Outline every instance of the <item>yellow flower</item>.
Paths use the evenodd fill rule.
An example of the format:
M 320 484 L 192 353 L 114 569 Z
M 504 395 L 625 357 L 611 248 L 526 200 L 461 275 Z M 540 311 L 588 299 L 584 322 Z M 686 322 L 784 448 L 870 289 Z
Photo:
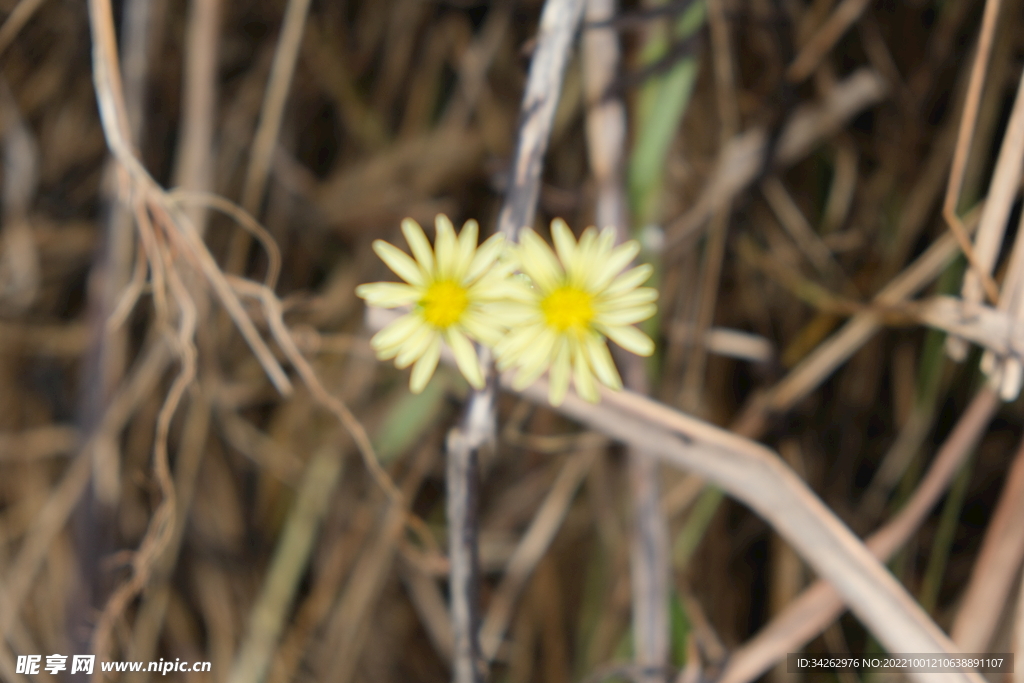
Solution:
M 473 341 L 493 346 L 506 329 L 486 306 L 507 296 L 512 265 L 497 263 L 503 247 L 502 235 L 494 235 L 477 248 L 478 224 L 471 220 L 466 222 L 459 236 L 447 216 L 437 215 L 436 220 L 436 240 L 433 250 L 421 227 L 411 219 L 405 219 L 400 226 L 416 260 L 386 241 L 375 240 L 373 250 L 405 283 L 381 282 L 360 285 L 355 292 L 371 305 L 383 308 L 411 307 L 411 311 L 386 327 L 372 338 L 371 344 L 380 360 L 395 358 L 396 367 L 405 368 L 414 363 L 409 387 L 414 394 L 422 391 L 434 372 L 439 361 L 442 339 L 453 352 L 459 369 L 473 387 L 484 387 L 484 375 Z
M 655 350 L 652 340 L 632 325 L 652 316 L 655 311 L 656 289 L 639 286 L 650 277 L 653 268 L 644 264 L 622 273 L 640 251 L 635 240 L 614 247 L 614 231 L 610 227 L 599 233 L 592 227 L 585 231 L 578 243 L 564 221 L 557 219 L 551 223 L 555 252 L 531 229 L 523 229 L 516 252 L 519 268 L 532 282 L 532 286 L 520 281 L 513 299 L 496 305 L 503 320 L 512 329 L 495 346 L 499 369 L 518 368 L 513 387 L 520 391 L 533 382 L 546 370 L 550 370 L 549 402 L 557 406 L 564 400 L 571 376 L 577 392 L 586 400 L 596 402 L 599 397 L 594 377 L 610 388 L 621 389 L 621 381 L 606 344 L 606 336 L 625 349 L 642 356 L 650 355 Z

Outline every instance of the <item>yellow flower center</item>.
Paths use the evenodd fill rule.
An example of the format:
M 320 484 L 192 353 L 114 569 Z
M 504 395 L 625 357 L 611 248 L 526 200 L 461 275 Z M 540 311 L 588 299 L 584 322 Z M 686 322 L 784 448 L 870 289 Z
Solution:
M 465 288 L 450 280 L 441 280 L 430 285 L 419 303 L 422 308 L 423 316 L 426 322 L 437 328 L 444 329 L 458 322 L 468 305 L 468 296 Z
M 541 302 L 541 308 L 549 326 L 561 332 L 571 329 L 581 329 L 587 327 L 594 316 L 592 305 L 593 298 L 591 294 L 576 287 L 568 286 L 563 286 L 551 292 Z

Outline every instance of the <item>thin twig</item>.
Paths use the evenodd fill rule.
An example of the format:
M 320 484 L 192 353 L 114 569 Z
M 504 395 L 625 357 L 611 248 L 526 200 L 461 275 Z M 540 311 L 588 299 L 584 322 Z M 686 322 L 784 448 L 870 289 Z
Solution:
M 160 221 L 161 225 L 169 227 L 168 238 L 174 240 L 183 252 L 191 258 L 205 277 L 278 390 L 285 394 L 291 392 L 291 383 L 260 336 L 226 281 L 220 269 L 197 233 L 195 227 L 184 215 L 168 202 L 164 193 L 137 159 L 129 142 L 128 123 L 117 60 L 117 48 L 110 0 L 90 0 L 90 23 L 93 34 L 93 78 L 104 132 L 110 149 L 134 183 L 137 196 L 151 202 L 148 207 Z M 161 261 L 153 252 L 148 255 L 155 277 Z M 159 288 L 154 288 L 155 303 L 164 294 Z
M 154 439 L 153 468 L 162 499 L 153 514 L 146 532 L 132 560 L 132 575 L 128 581 L 115 589 L 101 612 L 91 639 L 91 650 L 103 656 L 108 654 L 115 620 L 119 618 L 128 604 L 148 583 L 154 564 L 172 538 L 176 513 L 176 493 L 169 465 L 168 442 L 171 421 L 186 390 L 195 377 L 197 353 L 193 341 L 198 320 L 197 310 L 177 272 L 171 265 L 169 252 L 160 255 L 166 261 L 168 286 L 180 308 L 177 334 L 173 337 L 166 335 L 181 363 L 181 368 L 174 380 L 159 411 Z M 94 680 L 101 680 L 101 674 L 98 670 L 94 672 Z
M 870 4 L 868 0 L 843 0 L 814 35 L 802 48 L 798 55 L 786 70 L 786 78 L 792 82 L 800 82 L 813 73 L 823 58 Z
M 288 93 L 296 64 L 311 0 L 289 0 L 287 6 L 261 109 L 258 127 L 254 138 L 240 203 L 246 212 L 255 216 L 259 214 L 274 153 L 279 135 Z M 225 270 L 230 273 L 240 273 L 244 267 L 250 241 L 249 234 L 242 232 L 236 232 L 230 248 Z
M 24 26 L 41 6 L 45 0 L 20 0 L 0 26 L 0 56 L 4 52 Z
M 1024 167 L 1024 77 L 1018 85 L 1017 94 L 997 160 L 974 242 L 975 256 L 986 274 L 992 272 L 1001 245 L 1014 200 L 1018 192 L 1022 171 Z M 962 295 L 965 302 L 980 303 L 983 297 L 982 283 L 973 269 L 964 274 Z
M 86 373 L 90 380 L 83 382 L 85 394 L 81 419 L 86 432 L 95 428 L 112 394 L 123 378 L 128 350 L 128 330 L 110 322 L 128 315 L 121 303 L 134 303 L 143 291 L 147 265 L 142 248 L 136 249 L 133 206 L 127 199 L 128 191 L 116 160 L 111 155 L 104 167 L 107 214 L 103 230 L 104 240 L 103 250 L 96 263 L 97 271 L 102 273 L 98 295 L 90 300 L 94 307 L 90 314 L 94 330 Z M 136 144 L 145 127 L 146 111 L 144 105 L 149 84 L 150 46 L 159 42 L 156 35 L 160 24 L 160 8 L 151 0 L 133 0 L 124 4 L 122 33 L 124 46 L 122 61 L 125 77 L 125 107 L 131 121 L 132 144 Z M 112 509 L 121 493 L 120 466 L 116 449 L 99 448 L 93 451 L 93 492 L 101 507 Z M 110 549 L 90 546 L 89 552 L 100 555 Z M 133 248 L 137 251 L 134 274 L 131 272 Z M 89 520 L 82 520 L 86 528 L 94 523 Z
M 942 208 L 943 216 L 962 251 L 965 255 L 986 296 L 994 303 L 998 300 L 998 289 L 984 265 L 976 256 L 963 222 L 958 214 L 958 206 L 967 166 L 968 157 L 977 120 L 988 61 L 991 54 L 997 19 L 1002 0 L 986 0 L 976 56 L 973 64 L 960 125 L 945 197 Z M 955 357 L 963 356 L 955 341 L 947 347 Z
M 1013 586 L 1024 556 L 1024 534 L 1019 533 L 1024 519 L 1024 442 L 1022 442 L 1005 478 L 1005 484 L 991 518 L 951 630 L 951 637 L 965 652 L 986 652 L 1005 607 L 1009 604 Z
M 225 279 L 238 294 L 255 298 L 262 304 L 272 335 L 317 402 L 334 415 L 352 437 L 366 467 L 376 482 L 391 500 L 407 510 L 408 505 L 403 496 L 379 462 L 367 432 L 345 403 L 326 390 L 313 368 L 301 353 L 283 319 L 283 313 L 280 302 L 268 287 L 236 276 L 229 276 Z M 410 515 L 409 520 L 413 522 L 414 530 L 423 526 L 415 523 L 414 517 Z
M 190 403 L 183 427 L 181 441 L 175 460 L 174 484 L 178 504 L 171 539 L 155 564 L 152 573 L 152 580 L 144 594 L 138 610 L 127 657 L 138 661 L 150 660 L 157 647 L 170 597 L 171 588 L 169 583 L 185 534 L 185 522 L 190 510 L 196 487 L 196 482 L 208 440 L 210 420 L 210 400 L 201 387 L 190 396 Z M 141 673 L 129 675 L 126 680 L 130 683 L 146 679 Z
M 993 226 L 983 226 L 993 233 L 991 245 L 985 245 L 991 249 L 991 262 L 989 268 L 993 267 L 1002 238 L 1011 205 L 1016 196 L 1022 170 L 1022 157 L 1024 153 L 1024 79 L 1022 79 L 1000 151 L 990 193 L 1001 192 L 1000 199 L 1006 204 L 1005 214 L 993 216 Z M 1024 322 L 1024 238 L 1018 230 L 1010 257 L 998 304 L 999 310 L 1007 312 L 1016 323 Z M 1014 400 L 1018 396 L 1024 376 L 1024 365 L 1016 358 L 999 358 L 988 351 L 982 356 L 981 367 L 995 387 L 997 385 L 1004 401 Z M 972 299 L 967 298 L 969 272 L 964 279 L 964 300 L 975 304 L 979 299 L 976 292 L 972 292 Z M 983 236 L 980 227 L 976 241 L 980 243 Z
M 762 183 L 762 192 L 779 222 L 788 233 L 800 251 L 820 274 L 836 284 L 843 284 L 846 294 L 856 293 L 856 289 L 848 279 L 831 252 L 811 226 L 778 176 L 771 176 Z
M 176 154 L 173 184 L 183 191 L 209 192 L 212 188 L 214 125 L 216 114 L 217 82 L 221 16 L 221 0 L 193 0 L 190 1 L 185 55 L 185 70 L 179 145 Z M 201 208 L 197 207 L 187 213 L 201 235 L 205 232 L 205 216 Z

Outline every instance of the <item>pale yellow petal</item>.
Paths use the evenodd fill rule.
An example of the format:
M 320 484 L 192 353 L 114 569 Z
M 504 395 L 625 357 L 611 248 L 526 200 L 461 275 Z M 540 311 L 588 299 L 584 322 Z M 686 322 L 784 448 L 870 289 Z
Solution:
M 383 360 L 395 357 L 399 351 L 402 344 L 423 324 L 420 318 L 413 314 L 406 314 L 384 328 L 371 339 L 371 346 L 377 353 L 377 357 Z
M 484 388 L 484 377 L 476 351 L 471 342 L 462 334 L 456 330 L 450 329 L 445 332 L 445 339 L 454 354 L 458 368 L 471 386 L 477 389 Z
M 407 340 L 403 343 L 400 351 L 395 360 L 395 366 L 400 369 L 406 368 L 423 355 L 438 335 L 437 331 L 425 325 L 423 325 L 411 334 Z
M 509 300 L 489 302 L 481 304 L 480 309 L 490 317 L 496 318 L 506 327 L 516 327 L 542 321 L 542 314 L 537 307 Z
M 598 231 L 592 226 L 584 230 L 577 244 L 574 261 L 568 273 L 568 277 L 571 283 L 577 286 L 593 291 L 589 284 L 591 278 L 590 273 L 597 261 L 598 253 Z
M 460 282 L 465 280 L 475 255 L 479 233 L 479 226 L 475 220 L 470 219 L 465 222 L 457 240 L 458 244 L 456 262 L 453 267 L 453 279 Z
M 609 285 L 636 257 L 641 249 L 638 242 L 634 240 L 629 240 L 613 250 L 599 267 L 595 267 L 591 284 L 595 291 L 600 291 Z
M 543 363 L 531 365 L 520 366 L 514 379 L 512 386 L 514 390 L 521 391 L 533 384 L 542 375 L 549 369 L 551 358 L 545 358 Z
M 539 290 L 531 286 L 527 277 L 521 274 L 516 274 L 506 278 L 493 278 L 486 277 L 480 280 L 470 288 L 471 296 L 478 299 L 491 301 L 496 300 L 512 302 L 518 305 L 524 305 L 538 308 L 541 295 Z M 500 292 L 500 300 L 492 296 L 492 292 Z
M 468 288 L 467 295 L 471 301 L 523 301 L 527 296 L 523 291 L 522 285 L 509 278 L 484 278 Z
M 595 243 L 592 254 L 589 256 L 589 260 L 594 270 L 603 272 L 609 259 L 613 252 L 617 235 L 615 228 L 611 226 L 606 226 L 600 233 Z
M 602 293 L 604 297 L 610 298 L 629 291 L 635 289 L 648 280 L 653 273 L 653 267 L 649 264 L 643 264 L 625 272 L 614 279 Z
M 502 339 L 507 331 L 507 327 L 498 317 L 489 314 L 484 310 L 470 310 L 465 313 L 459 323 L 463 331 L 472 339 L 487 346 L 493 346 Z
M 369 305 L 381 308 L 394 308 L 414 304 L 420 297 L 420 290 L 410 285 L 399 283 L 381 282 L 363 284 L 357 287 L 355 291 L 356 295 L 366 300 Z
M 372 245 L 375 252 L 396 274 L 410 284 L 416 286 L 423 286 L 425 282 L 425 274 L 412 258 L 393 245 L 382 240 L 375 240 Z
M 505 244 L 504 236 L 500 234 L 496 234 L 484 241 L 476 251 L 464 278 L 464 282 L 471 282 L 480 277 L 492 267 L 501 254 Z M 514 269 L 514 263 L 508 270 Z
M 433 274 L 435 266 L 433 250 L 422 228 L 417 222 L 410 218 L 406 218 L 401 223 L 401 229 L 409 245 L 414 256 L 424 273 L 429 274 Z
M 538 324 L 519 326 L 514 328 L 495 345 L 495 352 L 503 368 L 520 363 L 520 359 L 527 350 L 535 347 L 539 337 L 548 329 L 542 324 Z
M 436 234 L 435 243 L 435 254 L 437 265 L 437 277 L 442 280 L 454 277 L 454 269 L 457 259 L 457 240 L 453 225 L 448 217 L 443 214 L 438 214 L 435 219 Z
M 578 348 L 573 355 L 573 382 L 577 392 L 583 399 L 591 403 L 596 403 L 599 399 L 599 394 L 590 368 L 584 353 Z
M 651 303 L 657 300 L 658 296 L 657 290 L 647 287 L 642 287 L 612 297 L 602 296 L 600 302 L 596 308 L 602 311 L 606 310 L 610 311 L 617 310 L 639 306 Z
M 536 372 L 538 374 L 552 362 L 553 352 L 560 337 L 548 327 L 538 327 L 531 343 L 521 350 L 518 357 L 518 363 L 528 374 Z
M 595 334 L 586 336 L 585 342 L 585 351 L 590 365 L 601 382 L 612 389 L 618 390 L 622 389 L 622 382 L 606 344 L 602 338 Z
M 519 255 L 521 268 L 541 291 L 548 292 L 558 287 L 564 277 L 564 272 L 551 249 L 532 229 L 527 228 L 521 231 Z
M 522 356 L 513 386 L 517 390 L 521 390 L 533 383 L 550 367 L 552 360 L 552 350 L 557 337 L 554 332 L 546 329 L 537 339 L 536 343 L 530 347 L 529 353 Z
M 584 230 L 577 244 L 577 252 L 582 259 L 591 259 L 595 253 L 598 246 L 598 232 L 594 226 L 590 226 Z
M 601 331 L 613 341 L 624 349 L 640 356 L 648 356 L 652 354 L 654 350 L 654 343 L 648 336 L 636 328 L 629 326 L 602 326 Z
M 534 383 L 548 368 L 548 362 L 542 365 L 533 367 L 523 366 L 519 367 L 512 382 L 512 387 L 514 391 L 522 391 Z
M 647 304 L 618 310 L 608 311 L 603 311 L 596 315 L 595 320 L 595 325 L 616 326 L 631 325 L 648 319 L 656 313 L 656 306 L 653 304 Z
M 503 246 L 497 259 L 496 263 L 507 266 L 513 271 L 521 269 L 519 248 L 517 243 L 505 240 Z
M 441 342 L 439 334 L 413 367 L 410 379 L 410 389 L 412 393 L 417 394 L 421 392 L 434 373 L 440 357 L 441 347 Z
M 551 228 L 552 239 L 554 244 L 556 253 L 566 271 L 570 271 L 576 259 L 576 240 L 571 230 L 563 219 L 557 218 L 552 221 Z
M 549 401 L 552 406 L 559 406 L 563 401 L 568 389 L 572 369 L 570 360 L 569 345 L 565 339 L 559 339 L 554 354 L 549 374 Z

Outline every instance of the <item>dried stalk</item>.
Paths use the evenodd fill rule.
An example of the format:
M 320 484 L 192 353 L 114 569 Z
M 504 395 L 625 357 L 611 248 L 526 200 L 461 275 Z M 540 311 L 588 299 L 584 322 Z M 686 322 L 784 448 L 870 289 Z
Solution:
M 481 450 L 493 444 L 496 418 L 495 413 L 496 386 L 494 372 L 490 369 L 486 386 L 470 394 L 459 426 L 450 432 L 447 442 L 447 479 L 451 608 L 454 634 L 453 679 L 456 683 L 475 683 L 484 679 L 485 669 L 481 656 L 478 636 L 476 514 L 479 457 Z M 522 103 L 517 146 L 511 171 L 508 191 L 498 222 L 498 231 L 510 241 L 515 241 L 520 227 L 532 225 L 539 193 L 540 176 L 572 41 L 583 10 L 584 0 L 547 0 L 542 11 L 537 42 Z M 486 367 L 492 365 L 489 353 L 482 352 Z
M 1017 94 L 986 198 L 986 202 L 974 240 L 975 256 L 986 274 L 992 272 L 1001 245 L 1014 200 L 1017 194 L 1024 163 L 1024 77 L 1018 85 Z M 961 294 L 965 302 L 976 304 L 983 300 L 982 284 L 975 272 L 971 270 L 965 273 Z
M 1022 442 L 1005 478 L 1005 483 L 988 526 L 961 603 L 951 630 L 951 638 L 966 651 L 987 652 L 1005 606 L 1010 605 L 1011 593 L 1024 556 L 1024 536 L 1019 532 L 1024 518 L 1024 442 Z
M 268 178 L 274 147 L 277 142 L 286 101 L 296 63 L 311 0 L 289 0 L 286 10 L 260 113 L 260 118 L 244 183 L 241 204 L 250 213 L 255 213 L 262 199 Z
M 614 392 L 602 389 L 602 403 L 589 404 L 571 391 L 559 410 L 567 416 L 630 447 L 646 450 L 661 460 L 698 474 L 751 508 L 762 517 L 835 589 L 870 631 L 891 652 L 957 652 L 956 647 L 871 552 L 775 453 L 758 443 L 686 415 L 630 391 Z M 870 541 L 880 555 L 886 548 L 895 547 L 921 510 L 902 512 L 898 522 Z M 969 412 L 972 422 L 986 422 L 998 403 L 993 392 L 982 390 Z M 982 683 L 977 673 L 917 674 L 920 681 Z M 520 392 L 532 401 L 546 404 L 548 387 L 544 378 Z M 397 317 L 392 312 L 378 312 L 373 319 L 373 327 L 381 327 Z M 959 437 L 958 449 L 978 435 L 975 431 Z M 502 388 L 512 389 L 512 373 L 501 375 Z M 453 358 L 444 354 L 441 359 L 453 364 Z
M 566 66 L 568 62 L 571 44 L 583 11 L 584 0 L 547 0 L 541 15 L 536 47 L 531 64 L 520 112 L 518 140 L 511 170 L 508 191 L 498 221 L 498 231 L 514 242 L 521 227 L 530 227 L 533 223 L 538 199 L 543 158 L 546 152 Z
M 1022 79 L 997 164 L 997 175 L 993 175 L 993 191 L 999 189 L 1010 197 L 1003 200 L 1009 205 L 1015 197 L 1022 170 L 1021 157 L 1024 152 L 1024 79 Z M 1008 314 L 1015 323 L 1024 323 L 1024 239 L 1018 231 L 1011 253 L 1007 270 L 997 307 Z M 982 356 L 981 369 L 988 375 L 992 384 L 998 387 L 1004 401 L 1014 400 L 1019 394 L 1024 375 L 1024 365 L 1017 357 L 999 358 L 989 351 Z M 993 250 L 997 254 L 1009 210 L 998 225 L 990 229 L 999 231 Z M 964 287 L 966 291 L 969 272 L 965 277 Z M 1003 166 L 1004 155 L 1008 158 Z M 982 237 L 979 230 L 978 241 Z
M 452 679 L 455 683 L 474 683 L 485 680 L 486 666 L 481 655 L 478 632 L 479 614 L 478 598 L 479 574 L 477 511 L 479 486 L 479 452 L 493 437 L 483 433 L 473 434 L 460 428 L 452 428 L 446 443 L 446 513 L 448 518 L 450 608 L 453 634 Z M 469 427 L 477 429 L 486 424 L 494 424 L 494 390 L 492 386 L 473 394 L 469 401 L 464 421 Z
M 216 119 L 217 75 L 222 9 L 220 0 L 191 0 L 189 12 L 182 109 L 181 140 L 176 155 L 173 183 L 180 190 L 207 192 L 213 190 L 213 167 L 214 123 Z M 201 208 L 197 207 L 187 212 L 200 234 L 205 233 L 205 216 Z
M 642 448 L 667 462 L 698 473 L 740 500 L 766 519 L 816 571 L 835 586 L 851 609 L 890 652 L 956 652 L 956 647 L 870 552 L 775 454 L 761 445 L 702 422 L 628 391 L 614 393 L 605 391 L 600 404 L 592 406 L 570 393 L 561 409 L 563 413 L 630 446 Z M 977 673 L 916 674 L 918 681 L 938 680 L 981 683 Z M 540 380 L 522 393 L 533 401 L 544 400 L 547 382 Z
M 937 453 L 928 471 L 907 503 L 896 515 L 867 539 L 867 545 L 880 559 L 886 560 L 912 536 L 945 492 L 964 461 L 974 449 L 999 405 L 994 393 L 984 389 L 974 399 Z M 756 679 L 791 652 L 795 651 L 814 638 L 839 617 L 846 608 L 843 599 L 827 581 L 819 580 L 805 590 L 753 638 L 732 654 L 726 668 L 722 673 L 718 683 L 747 683 Z
M 997 17 L 1002 0 L 987 0 L 985 7 L 976 55 L 973 63 L 963 112 L 961 118 L 953 159 L 942 209 L 943 216 L 978 280 L 977 285 L 994 304 L 998 298 L 998 290 L 989 273 L 975 253 L 963 222 L 957 213 L 960 196 L 967 168 L 968 157 L 977 120 L 988 61 L 992 51 Z M 953 358 L 962 358 L 967 351 L 962 341 L 951 338 L 947 342 L 947 349 Z

